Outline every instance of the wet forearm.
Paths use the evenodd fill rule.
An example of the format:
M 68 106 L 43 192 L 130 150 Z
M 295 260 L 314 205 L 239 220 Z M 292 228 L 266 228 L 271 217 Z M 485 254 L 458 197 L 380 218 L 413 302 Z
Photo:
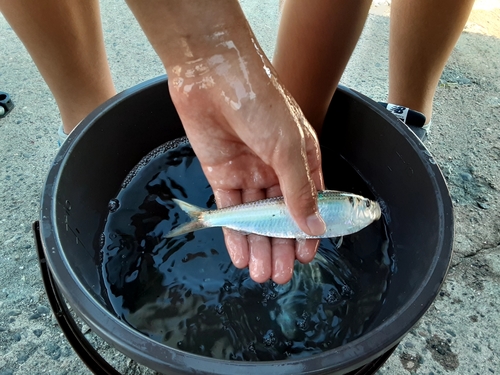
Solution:
M 251 32 L 238 1 L 234 0 L 198 1 L 194 0 L 127 0 L 128 4 L 166 68 L 168 72 L 173 66 L 201 58 L 207 58 L 209 53 L 213 55 L 217 50 L 227 50 L 227 46 L 221 44 L 221 42 L 234 42 L 242 49 L 251 48 Z

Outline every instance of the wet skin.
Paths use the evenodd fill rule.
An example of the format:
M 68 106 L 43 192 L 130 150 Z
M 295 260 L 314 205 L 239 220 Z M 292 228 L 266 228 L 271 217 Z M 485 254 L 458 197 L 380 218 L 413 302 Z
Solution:
M 142 1 L 129 0 L 128 3 L 164 64 L 168 74 L 170 93 L 191 144 L 214 191 L 218 207 L 222 207 L 282 195 L 294 219 L 303 231 L 311 235 L 318 235 L 324 233 L 325 225 L 319 215 L 316 202 L 317 190 L 324 189 L 319 145 L 314 131 L 305 118 L 295 101 L 282 86 L 271 65 L 256 41 L 237 1 L 221 1 L 215 6 L 210 2 L 171 2 L 155 1 L 155 6 L 145 6 Z M 318 240 L 300 241 L 270 238 L 254 235 L 246 236 L 225 229 L 225 239 L 229 254 L 236 267 L 249 267 L 251 278 L 258 282 L 263 282 L 271 278 L 278 283 L 286 283 L 292 276 L 294 261 L 309 262 L 315 257 Z

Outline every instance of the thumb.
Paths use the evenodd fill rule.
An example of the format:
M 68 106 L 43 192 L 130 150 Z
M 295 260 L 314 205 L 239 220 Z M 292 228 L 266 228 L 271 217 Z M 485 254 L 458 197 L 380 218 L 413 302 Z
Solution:
M 310 171 L 307 154 L 304 145 L 300 150 L 289 148 L 286 157 L 279 158 L 275 170 L 278 176 L 281 190 L 285 200 L 286 205 L 291 215 L 296 222 L 300 229 L 309 235 L 318 236 L 323 234 L 326 230 L 326 225 L 319 213 L 317 202 L 317 188 L 322 189 L 323 183 L 321 173 L 319 167 L 314 171 L 312 177 Z M 313 158 L 317 158 L 313 162 L 316 166 L 321 166 L 321 158 L 318 147 Z
M 307 184 L 298 189 L 296 188 L 287 189 L 288 184 L 286 182 L 282 185 L 286 187 L 282 190 L 288 210 L 300 229 L 309 235 L 315 236 L 319 236 L 325 233 L 326 229 L 325 223 L 320 215 L 317 205 L 317 193 L 315 187 L 311 184 Z

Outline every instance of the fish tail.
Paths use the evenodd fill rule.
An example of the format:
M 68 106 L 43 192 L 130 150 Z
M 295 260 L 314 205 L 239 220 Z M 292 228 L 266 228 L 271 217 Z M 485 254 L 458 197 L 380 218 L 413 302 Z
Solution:
M 173 229 L 163 237 L 170 238 L 175 237 L 181 235 L 201 229 L 206 228 L 206 224 L 203 220 L 203 213 L 204 209 L 201 208 L 178 199 L 173 198 L 173 200 L 182 210 L 188 214 L 191 219 L 191 221 L 183 224 Z

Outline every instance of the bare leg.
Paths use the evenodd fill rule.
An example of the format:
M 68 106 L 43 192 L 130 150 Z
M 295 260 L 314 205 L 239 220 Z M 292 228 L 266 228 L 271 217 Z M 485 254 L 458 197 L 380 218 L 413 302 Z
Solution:
M 282 14 L 273 64 L 277 71 L 280 79 L 296 100 L 309 121 L 318 132 L 321 128 L 326 112 L 335 90 L 363 28 L 367 16 L 371 1 L 319 0 L 310 1 L 296 0 L 286 0 L 282 7 Z
M 469 16 L 475 0 L 393 0 L 391 6 L 390 30 L 389 93 L 388 102 L 405 106 L 423 113 L 429 122 L 432 116 L 432 108 L 434 95 L 440 76 Z
M 69 133 L 89 112 L 116 93 L 111 77 L 104 47 L 98 0 L 90 0 L 73 2 L 53 0 L 42 1 L 20 0 L 0 0 L 0 10 L 24 44 L 54 96 L 61 114 L 65 132 Z

